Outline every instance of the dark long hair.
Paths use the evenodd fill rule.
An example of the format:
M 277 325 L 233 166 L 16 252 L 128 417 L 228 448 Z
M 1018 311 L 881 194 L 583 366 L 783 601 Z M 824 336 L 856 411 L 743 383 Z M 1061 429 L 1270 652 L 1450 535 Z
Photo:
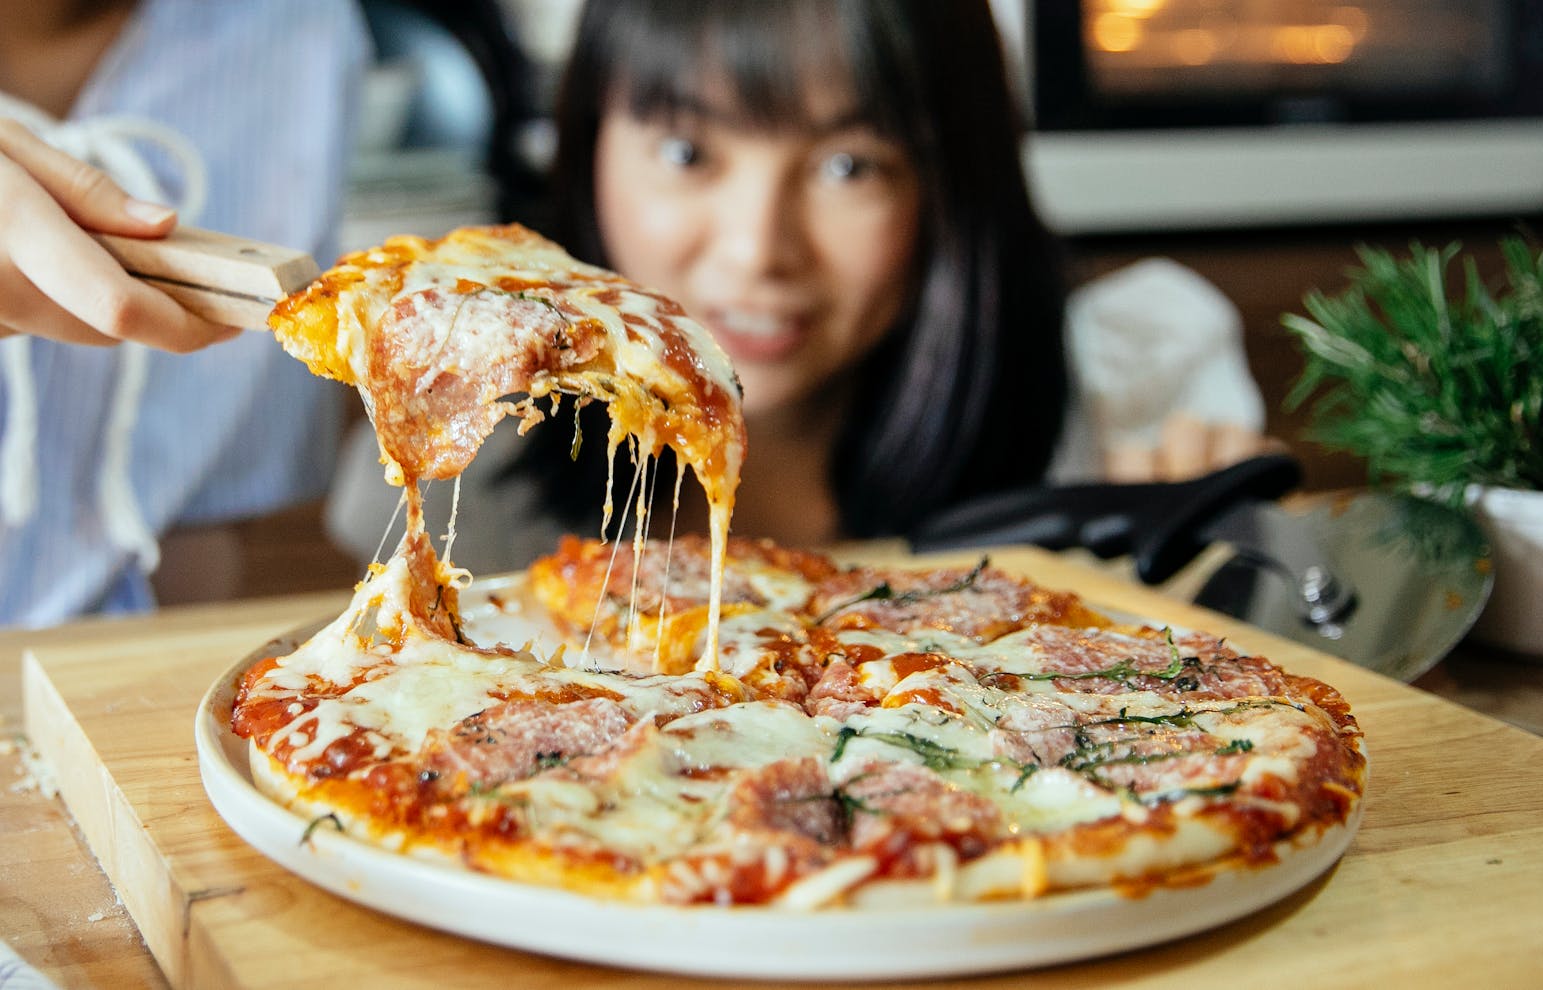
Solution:
M 927 515 L 967 497 L 1035 482 L 1043 476 L 1061 429 L 1067 397 L 1061 326 L 1065 299 L 1055 243 L 1031 208 L 1020 165 L 1021 118 L 1006 76 L 1000 45 L 986 0 L 794 0 L 780 3 L 683 0 L 590 0 L 582 15 L 557 108 L 554 236 L 586 261 L 607 264 L 596 217 L 594 182 L 597 132 L 605 102 L 623 93 L 639 116 L 668 111 L 710 70 L 731 81 L 748 124 L 775 127 L 805 113 L 798 68 L 830 55 L 845 65 L 862 118 L 907 149 L 924 191 L 916 293 L 900 322 L 855 372 L 855 394 L 829 470 L 845 536 L 870 537 L 903 533 Z M 573 472 L 600 469 L 569 464 L 570 437 L 550 428 L 536 431 L 518 466 L 542 481 L 550 507 L 576 522 Z

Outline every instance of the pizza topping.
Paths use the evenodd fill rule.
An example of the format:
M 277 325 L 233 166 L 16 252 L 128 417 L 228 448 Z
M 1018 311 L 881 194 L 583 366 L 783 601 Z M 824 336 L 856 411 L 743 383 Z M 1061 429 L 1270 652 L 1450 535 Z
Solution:
M 983 557 L 976 567 L 958 579 L 940 586 L 928 586 L 916 587 L 897 593 L 888 580 L 882 580 L 871 588 L 851 600 L 835 604 L 814 619 L 814 625 L 824 624 L 839 613 L 866 602 L 884 602 L 893 607 L 903 607 L 930 598 L 967 591 L 974 585 L 987 565 L 988 558 Z
M 1056 699 L 1043 695 L 1013 695 L 1002 700 L 1001 707 L 1002 713 L 991 732 L 994 754 L 1026 766 L 1043 767 L 1059 764 L 1075 751 L 1078 745 L 1076 720 L 1074 712 Z
M 736 828 L 751 832 L 769 830 L 807 839 L 825 847 L 846 844 L 850 828 L 850 805 L 839 799 L 826 771 L 825 762 L 811 757 L 776 761 L 740 774 L 729 796 L 728 821 Z
M 857 849 L 878 852 L 883 860 L 898 852 L 901 861 L 925 843 L 943 842 L 958 850 L 965 859 L 978 856 L 1006 834 L 1002 813 L 995 803 L 949 782 L 929 768 L 904 763 L 874 762 L 866 765 L 841 786 L 843 800 L 851 815 L 850 843 Z M 907 876 L 916 865 L 900 862 L 885 872 Z
M 881 695 L 862 683 L 855 668 L 843 660 L 835 660 L 829 664 L 816 684 L 810 689 L 804 705 L 810 714 L 826 716 L 841 721 L 878 703 Z
M 707 650 L 713 568 L 711 548 L 700 536 L 686 535 L 669 542 L 643 541 L 632 554 L 618 553 L 615 548 L 596 541 L 564 537 L 556 553 L 531 565 L 530 580 L 533 593 L 570 633 L 600 640 L 637 666 L 667 672 L 687 670 Z M 735 622 L 734 637 L 745 637 L 747 626 L 734 618 L 749 612 L 778 616 L 770 625 L 784 628 L 790 620 L 800 630 L 803 625 L 791 617 L 811 595 L 813 581 L 836 572 L 833 563 L 819 555 L 780 548 L 767 542 L 735 538 L 729 541 L 726 560 L 730 566 L 722 591 L 722 621 L 718 629 L 718 661 L 720 669 L 751 667 L 726 655 L 739 649 L 724 642 L 723 622 Z M 797 693 L 797 685 L 789 681 L 788 689 Z
M 938 771 L 973 770 L 988 764 L 995 758 L 986 728 L 966 718 L 941 712 L 920 703 L 902 707 L 870 709 L 848 717 L 842 725 L 831 760 L 849 774 L 856 772 L 853 768 L 874 760 L 915 763 Z
M 604 594 L 614 602 L 647 613 L 679 611 L 707 602 L 711 585 L 710 556 L 701 536 L 684 535 L 667 544 L 649 541 L 636 571 L 631 560 L 617 559 Z M 723 585 L 724 604 L 745 604 L 776 611 L 799 611 L 812 593 L 812 582 L 835 572 L 826 558 L 783 549 L 765 541 L 731 538 L 726 556 L 733 566 Z
M 690 534 L 677 537 L 671 544 L 645 540 L 640 554 L 618 553 L 614 546 L 569 536 L 563 538 L 557 552 L 532 566 L 534 589 L 545 605 L 574 629 L 588 629 L 599 613 L 609 636 L 623 628 L 628 614 L 634 612 L 655 616 L 684 612 L 707 604 L 711 588 L 712 553 L 703 538 Z M 797 575 L 775 575 L 759 579 L 747 566 L 752 559 L 743 555 L 750 542 L 735 539 L 729 542 L 729 557 L 736 565 L 722 587 L 723 603 L 784 609 L 808 596 L 807 586 L 796 587 Z
M 454 782 L 453 787 L 485 786 L 528 777 L 541 770 L 563 765 L 578 756 L 593 754 L 607 747 L 632 724 L 633 718 L 616 702 L 604 697 L 556 705 L 530 701 L 510 701 L 468 717 L 449 730 L 432 730 L 427 736 L 422 757 L 425 767 L 444 783 Z
M 989 673 L 988 682 L 1005 687 L 1020 686 L 1031 689 L 1034 682 L 1050 682 L 1057 690 L 1114 694 L 1145 690 L 1171 697 L 1191 696 L 1225 698 L 1281 694 L 1285 683 L 1277 668 L 1255 658 L 1243 658 L 1216 638 L 1193 633 L 1175 637 L 1171 630 L 1142 630 L 1139 635 L 1100 628 L 1080 629 L 1042 624 L 1010 635 L 970 654 L 970 661 Z
M 1168 795 L 1176 791 L 1201 791 L 1237 786 L 1245 755 L 1253 746 L 1246 738 L 1223 743 L 1201 730 L 1154 732 L 1149 726 L 1135 733 L 1118 726 L 1094 726 L 1085 728 L 1076 748 L 1064 754 L 1059 763 L 1108 789 L 1126 789 L 1136 793 Z
M 373 418 L 382 449 L 411 478 L 449 478 L 462 472 L 498 421 L 517 408 L 501 397 L 541 389 L 541 375 L 560 375 L 597 359 L 605 339 L 595 328 L 572 323 L 548 302 L 520 294 L 482 288 L 467 292 L 430 288 L 395 298 L 370 342 L 364 382 L 375 403 Z M 379 402 L 378 396 L 391 396 L 392 402 Z
M 1074 595 L 1052 592 L 988 566 L 984 558 L 975 568 L 908 571 L 900 569 L 856 568 L 820 583 L 810 604 L 818 624 L 843 629 L 880 629 L 903 634 L 937 629 L 985 643 L 1032 623 L 1082 622 L 1098 626 L 1108 622 L 1084 608 Z
M 783 612 L 770 610 L 750 610 L 725 617 L 720 644 L 720 664 L 723 671 L 751 687 L 759 698 L 783 700 L 801 705 L 824 672 L 818 657 L 808 642 L 803 628 L 796 618 Z
M 674 763 L 684 773 L 703 774 L 716 770 L 756 767 L 776 759 L 808 756 L 827 757 L 833 744 L 834 730 L 826 720 L 809 718 L 796 707 L 774 702 L 741 703 L 727 709 L 719 709 L 686 716 L 670 722 L 663 730 L 661 738 L 671 749 Z

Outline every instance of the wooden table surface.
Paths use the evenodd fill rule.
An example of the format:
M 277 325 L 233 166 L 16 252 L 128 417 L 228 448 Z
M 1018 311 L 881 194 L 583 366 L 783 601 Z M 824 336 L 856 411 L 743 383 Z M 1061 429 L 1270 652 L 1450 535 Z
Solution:
M 31 744 L 47 755 L 65 801 L 49 798 L 47 773 L 30 768 L 24 744 L 0 745 L 0 938 L 63 987 L 214 986 L 330 986 L 340 979 L 401 986 L 467 986 L 661 987 L 681 985 L 675 978 L 586 966 L 490 947 L 419 928 L 333 898 L 273 865 L 232 834 L 208 804 L 199 782 L 191 728 L 197 701 L 217 674 L 271 636 L 340 610 L 346 596 L 327 594 L 181 609 L 133 619 L 88 621 L 48 631 L 0 633 L 0 734 L 13 740 L 25 715 Z M 1033 973 L 924 984 L 929 987 L 1274 985 L 1527 986 L 1543 985 L 1537 953 L 1543 908 L 1543 738 L 1420 691 L 1042 552 L 993 550 L 993 561 L 1057 587 L 1076 587 L 1091 601 L 1213 630 L 1343 690 L 1367 734 L 1372 769 L 1365 819 L 1350 852 L 1325 878 L 1270 908 L 1208 933 L 1145 951 Z M 1470 643 L 1420 683 L 1466 700 L 1494 699 L 1517 721 L 1538 720 L 1543 696 L 1540 667 L 1493 656 Z M 25 652 L 26 706 L 18 686 Z

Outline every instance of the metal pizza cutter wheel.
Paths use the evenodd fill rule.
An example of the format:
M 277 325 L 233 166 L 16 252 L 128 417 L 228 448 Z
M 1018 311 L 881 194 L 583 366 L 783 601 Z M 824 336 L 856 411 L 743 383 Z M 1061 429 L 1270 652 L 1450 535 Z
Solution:
M 1275 505 L 1253 514 L 1230 514 L 1208 528 L 1213 536 L 1228 543 L 1234 554 L 1211 574 L 1194 599 L 1199 604 L 1401 680 L 1413 680 L 1434 666 L 1469 630 L 1487 602 L 1493 580 L 1484 534 L 1466 513 L 1411 496 L 1367 493 L 1341 499 L 1327 499 L 1298 513 Z
M 1032 489 L 988 496 L 930 518 L 909 536 L 916 552 L 1010 543 L 1032 543 L 1056 550 L 1082 546 L 1105 558 L 1129 554 L 1139 578 L 1150 585 L 1167 581 L 1209 547 L 1220 546 L 1231 552 L 1203 581 L 1194 601 L 1271 632 L 1403 680 L 1412 680 L 1433 666 L 1465 635 L 1482 610 L 1493 584 L 1487 543 L 1476 523 L 1464 512 L 1414 497 L 1371 493 L 1321 500 L 1300 509 L 1287 509 L 1274 501 L 1300 483 L 1301 468 L 1291 457 L 1272 455 L 1247 461 L 1193 481 L 1173 484 L 1091 485 Z

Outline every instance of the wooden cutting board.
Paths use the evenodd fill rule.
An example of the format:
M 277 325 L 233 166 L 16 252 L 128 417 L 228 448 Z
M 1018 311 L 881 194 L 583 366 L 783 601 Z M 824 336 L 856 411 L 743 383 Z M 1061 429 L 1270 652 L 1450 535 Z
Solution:
M 192 730 L 198 700 L 218 675 L 274 635 L 337 613 L 343 596 L 316 596 L 260 605 L 233 605 L 159 623 L 139 623 L 123 635 L 101 625 L 75 639 L 52 637 L 25 657 L 25 717 L 32 743 L 57 770 L 59 789 L 173 987 L 495 986 L 660 988 L 681 986 L 681 978 L 594 967 L 480 944 L 412 925 L 338 899 L 271 864 L 228 829 L 208 803 L 199 780 Z M 1053 586 L 1079 589 L 1092 603 L 1216 631 L 1299 672 L 1322 678 L 1343 690 L 1366 732 L 1371 758 L 1370 793 L 1360 835 L 1336 869 L 1285 901 L 1233 924 L 1165 946 L 1035 974 L 1034 986 L 1369 986 L 1538 985 L 1537 938 L 1543 919 L 1543 740 L 1400 684 L 1037 550 L 995 550 L 992 561 Z M 929 988 L 1016 986 L 1029 978 L 1013 974 L 920 984 Z

